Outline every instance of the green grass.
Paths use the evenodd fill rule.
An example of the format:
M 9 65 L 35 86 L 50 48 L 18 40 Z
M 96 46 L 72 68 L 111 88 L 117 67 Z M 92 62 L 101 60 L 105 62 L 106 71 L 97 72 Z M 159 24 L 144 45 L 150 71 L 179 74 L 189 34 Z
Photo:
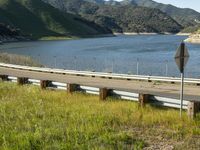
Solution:
M 38 40 L 46 41 L 51 40 L 68 40 L 77 39 L 77 37 L 73 37 L 61 36 L 48 36 L 44 37 L 42 37 Z
M 200 144 L 199 138 L 200 134 L 200 119 L 198 118 L 194 121 L 188 119 L 185 112 L 182 119 L 179 118 L 179 110 L 159 108 L 151 106 L 147 106 L 143 109 L 138 107 L 138 106 L 135 102 L 122 101 L 109 98 L 107 102 L 100 102 L 97 96 L 93 96 L 85 94 L 77 93 L 71 95 L 63 91 L 59 91 L 41 90 L 37 87 L 28 85 L 24 86 L 18 86 L 14 83 L 0 82 L 0 149 L 82 149 L 140 149 L 154 145 L 158 146 L 162 143 L 175 146 L 176 149 L 188 149 L 188 147 L 199 148 Z

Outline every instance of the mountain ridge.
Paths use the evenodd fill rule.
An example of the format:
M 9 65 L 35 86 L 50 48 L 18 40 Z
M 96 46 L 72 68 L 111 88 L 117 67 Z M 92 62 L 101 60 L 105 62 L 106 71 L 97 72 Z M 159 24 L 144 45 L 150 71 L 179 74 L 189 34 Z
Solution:
M 67 13 L 64 13 L 48 4 L 47 4 L 40 0 L 0 0 L 0 23 L 5 23 L 3 24 L 9 25 L 18 29 L 20 29 L 22 35 L 28 36 L 34 39 L 38 39 L 45 36 L 54 36 L 81 37 L 92 36 L 104 34 L 113 33 L 109 30 L 101 27 L 92 22 L 90 22 L 79 16 Z
M 167 32 L 171 33 L 175 33 L 179 32 L 182 28 L 183 27 L 170 17 L 164 13 L 157 9 L 130 5 L 105 5 L 106 2 L 105 2 L 101 0 L 44 0 L 44 1 L 61 10 L 65 12 L 69 13 L 77 14 L 86 19 L 90 21 L 92 21 L 101 26 L 105 28 L 107 28 L 113 31 L 114 32 L 150 32 L 163 33 Z M 109 2 L 113 2 L 115 1 L 111 1 Z
M 198 23 L 194 20 L 200 20 L 200 12 L 198 12 L 192 9 L 188 8 L 181 8 L 174 6 L 170 4 L 165 4 L 161 3 L 151 0 L 124 0 L 120 2 L 118 2 L 114 0 L 105 1 L 103 0 L 83 0 L 85 1 L 89 1 L 97 4 L 100 3 L 98 4 L 121 5 L 129 5 L 145 7 L 154 8 L 158 9 L 165 13 L 166 13 L 170 16 L 180 24 L 185 27 L 192 26 L 196 25 Z

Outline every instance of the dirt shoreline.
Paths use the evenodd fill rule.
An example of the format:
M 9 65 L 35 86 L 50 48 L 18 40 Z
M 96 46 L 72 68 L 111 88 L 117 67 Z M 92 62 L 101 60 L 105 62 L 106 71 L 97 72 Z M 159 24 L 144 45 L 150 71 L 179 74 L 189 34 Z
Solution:
M 200 34 L 192 34 L 189 36 L 190 37 L 183 41 L 190 43 L 199 44 L 200 44 Z

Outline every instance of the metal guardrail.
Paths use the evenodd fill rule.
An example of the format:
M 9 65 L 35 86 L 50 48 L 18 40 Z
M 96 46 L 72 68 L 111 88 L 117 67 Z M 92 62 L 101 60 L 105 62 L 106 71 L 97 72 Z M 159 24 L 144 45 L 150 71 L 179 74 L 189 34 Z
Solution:
M 132 80 L 150 81 L 161 82 L 179 83 L 181 82 L 180 78 L 174 77 L 169 77 L 155 76 L 137 75 L 120 74 L 112 73 L 95 72 L 85 71 L 68 70 L 60 69 L 47 68 L 31 67 L 27 66 L 15 65 L 10 64 L 0 63 L 0 67 L 10 68 L 23 70 L 32 71 L 51 73 L 58 74 L 65 74 L 70 75 L 95 77 L 115 79 Z M 185 78 L 185 82 L 183 83 L 200 85 L 200 79 L 192 78 Z
M 157 96 L 151 96 L 150 99 L 152 103 L 152 104 L 162 106 L 174 108 L 180 108 L 180 100 L 176 99 L 168 98 Z M 111 96 L 125 100 L 134 101 L 138 101 L 139 97 L 139 95 L 138 93 L 126 92 L 127 91 L 112 90 L 111 92 Z M 99 88 L 94 87 L 84 86 L 80 85 L 79 87 L 79 91 L 90 94 L 99 95 Z M 60 90 L 67 90 L 67 84 L 58 82 L 51 82 L 51 84 L 48 88 Z M 40 86 L 40 80 L 30 79 L 28 79 L 29 84 L 31 84 L 35 85 Z M 17 82 L 17 77 L 13 77 L 9 76 L 8 79 L 8 80 L 13 82 Z M 183 107 L 183 109 L 187 109 L 189 101 L 184 100 Z

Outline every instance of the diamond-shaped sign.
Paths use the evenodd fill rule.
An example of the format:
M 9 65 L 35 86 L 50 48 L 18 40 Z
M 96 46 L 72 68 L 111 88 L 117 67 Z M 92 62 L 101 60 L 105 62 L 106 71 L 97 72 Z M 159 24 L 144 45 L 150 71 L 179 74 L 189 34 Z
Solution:
M 175 61 L 181 73 L 182 72 L 183 72 L 186 65 L 189 59 L 189 53 L 187 47 L 186 48 L 185 43 L 181 43 L 181 44 L 177 50 L 175 56 Z

